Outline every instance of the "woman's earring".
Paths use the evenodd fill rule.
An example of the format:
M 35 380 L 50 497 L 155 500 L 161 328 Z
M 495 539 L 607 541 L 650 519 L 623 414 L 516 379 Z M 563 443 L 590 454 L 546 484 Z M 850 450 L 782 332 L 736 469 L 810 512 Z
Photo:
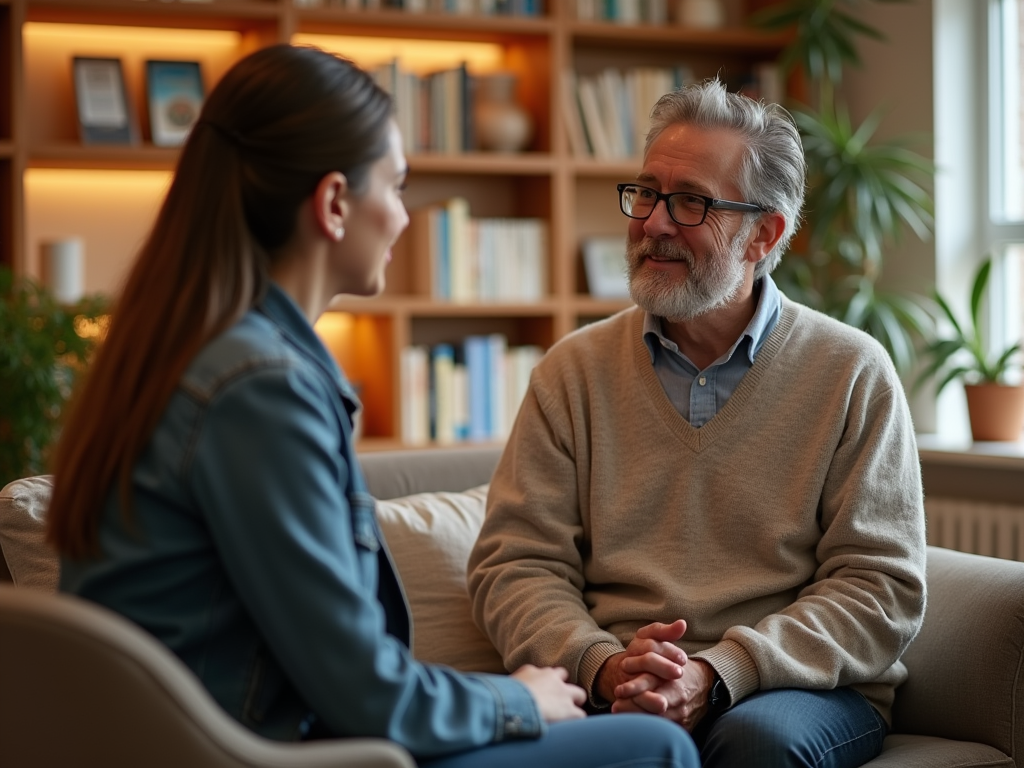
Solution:
M 345 230 L 341 227 L 335 228 L 334 235 L 335 239 L 339 242 L 342 238 Z

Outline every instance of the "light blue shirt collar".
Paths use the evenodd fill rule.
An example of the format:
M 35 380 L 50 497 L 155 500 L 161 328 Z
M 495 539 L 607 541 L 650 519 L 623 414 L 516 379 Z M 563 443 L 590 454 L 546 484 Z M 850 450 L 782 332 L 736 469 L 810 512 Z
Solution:
M 771 276 L 764 276 L 755 283 L 755 292 L 759 292 L 755 313 L 742 333 L 726 354 L 717 362 L 721 363 L 730 359 L 744 339 L 749 339 L 750 343 L 746 345 L 749 362 L 753 364 L 759 351 L 781 316 L 781 295 Z M 661 322 L 661 317 L 645 311 L 643 330 L 643 336 L 653 363 L 655 359 L 656 345 L 667 344 L 678 353 L 676 345 L 664 335 Z

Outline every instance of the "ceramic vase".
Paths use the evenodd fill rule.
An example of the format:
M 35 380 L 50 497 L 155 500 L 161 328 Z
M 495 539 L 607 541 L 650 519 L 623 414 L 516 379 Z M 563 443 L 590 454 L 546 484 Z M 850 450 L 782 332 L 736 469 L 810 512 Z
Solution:
M 722 0 L 679 0 L 677 7 L 677 22 L 684 26 L 705 29 L 719 28 L 726 24 L 726 11 Z
M 530 114 L 515 101 L 516 77 L 511 73 L 497 73 L 478 77 L 476 81 L 474 112 L 474 128 L 477 146 L 482 150 L 502 152 L 516 152 L 524 150 L 531 140 L 533 124 Z
M 1015 441 L 1021 439 L 1024 428 L 1024 385 L 1005 385 L 993 383 L 965 385 L 972 436 L 975 441 Z

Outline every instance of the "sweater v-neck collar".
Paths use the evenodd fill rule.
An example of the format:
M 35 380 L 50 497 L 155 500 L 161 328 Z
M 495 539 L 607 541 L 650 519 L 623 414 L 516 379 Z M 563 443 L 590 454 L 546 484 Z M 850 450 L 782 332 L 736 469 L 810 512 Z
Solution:
M 661 421 L 691 450 L 698 453 L 712 444 L 719 435 L 725 431 L 746 403 L 792 331 L 798 311 L 796 306 L 783 296 L 781 316 L 776 326 L 765 340 L 752 367 L 747 371 L 739 385 L 722 408 L 714 417 L 700 428 L 696 428 L 680 415 L 664 390 L 651 362 L 649 351 L 643 339 L 644 311 L 635 308 L 630 319 L 630 339 L 632 344 L 634 364 L 647 396 L 647 402 L 653 407 Z

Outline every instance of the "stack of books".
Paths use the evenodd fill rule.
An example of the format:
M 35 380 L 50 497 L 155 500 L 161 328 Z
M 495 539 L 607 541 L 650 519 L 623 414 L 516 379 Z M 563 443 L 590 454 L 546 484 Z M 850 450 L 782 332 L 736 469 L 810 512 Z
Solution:
M 421 76 L 401 68 L 399 59 L 395 58 L 388 63 L 374 68 L 371 73 L 378 85 L 392 95 L 395 103 L 395 116 L 403 138 L 405 152 L 410 154 L 424 152 L 459 153 L 477 148 L 472 129 L 473 78 L 469 74 L 465 64 Z
M 565 73 L 565 87 L 568 98 L 564 100 L 570 144 L 574 155 L 608 160 L 640 157 L 642 153 L 652 107 L 662 95 L 694 81 L 692 70 L 688 66 L 680 65 L 672 68 L 650 67 L 636 67 L 621 71 L 610 67 L 593 76 L 576 75 L 572 70 Z
M 576 0 L 576 14 L 578 19 L 589 21 L 604 21 L 620 24 L 645 24 L 664 25 L 668 20 L 667 0 Z
M 460 303 L 487 302 L 533 302 L 541 300 L 548 293 L 548 233 L 546 220 L 531 218 L 474 218 L 470 216 L 469 203 L 465 198 L 455 197 L 445 202 L 412 211 L 407 235 L 415 263 L 414 288 L 420 295 L 428 295 L 434 300 Z
M 469 335 L 460 344 L 414 345 L 401 351 L 401 405 L 403 442 L 412 446 L 430 443 L 447 444 L 469 441 L 477 442 L 498 441 L 506 438 L 528 387 L 530 373 L 543 354 L 541 347 L 530 345 L 510 347 L 503 334 Z
M 642 156 L 651 110 L 661 96 L 695 81 L 693 70 L 684 64 L 668 68 L 654 67 L 637 67 L 621 70 L 609 67 L 594 75 L 579 75 L 569 69 L 563 74 L 566 97 L 563 101 L 564 116 L 573 155 L 606 160 L 637 158 Z M 777 64 L 770 62 L 763 62 L 756 65 L 738 81 L 729 83 L 730 89 L 767 102 L 781 102 L 785 96 Z
M 543 0 L 294 0 L 296 5 L 302 7 L 329 6 L 342 7 L 348 10 L 370 10 L 389 9 L 400 10 L 411 13 L 442 13 L 464 15 L 482 15 L 537 16 L 543 14 Z M 189 0 L 193 2 L 209 2 L 213 0 Z

